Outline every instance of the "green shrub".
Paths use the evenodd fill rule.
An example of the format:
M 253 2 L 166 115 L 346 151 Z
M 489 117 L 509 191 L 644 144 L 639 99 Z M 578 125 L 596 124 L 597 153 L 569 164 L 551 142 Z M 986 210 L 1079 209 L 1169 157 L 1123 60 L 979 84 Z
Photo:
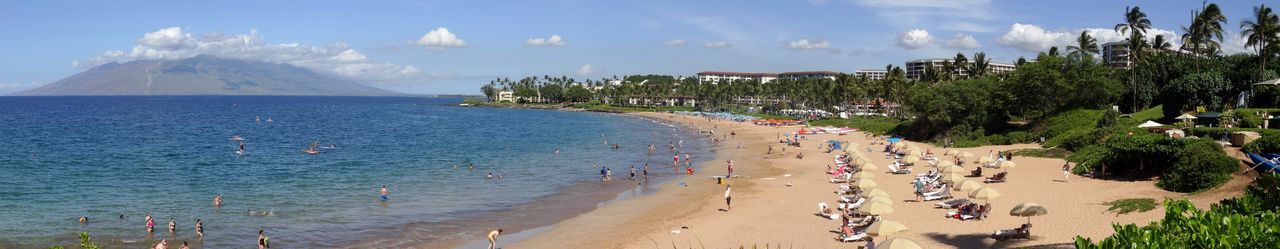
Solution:
M 1050 148 L 1046 149 L 1040 148 L 1031 148 L 1027 149 L 1019 149 L 1010 151 L 1013 155 L 1018 156 L 1034 157 L 1049 158 L 1056 158 L 1063 159 L 1067 158 L 1073 154 L 1069 151 L 1061 148 Z
M 1081 129 L 1090 129 L 1097 126 L 1102 118 L 1104 110 L 1077 109 L 1060 113 L 1051 117 L 1045 121 L 1045 129 L 1042 134 L 1047 138 L 1053 138 L 1071 131 Z
M 1072 174 L 1081 175 L 1086 175 L 1093 172 L 1096 169 L 1100 169 L 1105 158 L 1109 157 L 1110 151 L 1105 148 L 1107 147 L 1100 145 L 1089 145 L 1077 150 L 1069 156 L 1066 159 L 1077 164 L 1072 169 Z
M 1280 248 L 1280 221 L 1277 206 L 1280 201 L 1280 174 L 1270 174 L 1258 177 L 1245 192 L 1244 196 L 1221 201 L 1220 203 L 1211 205 L 1208 210 L 1197 209 L 1194 204 L 1187 200 L 1164 200 L 1165 214 L 1163 219 L 1141 227 L 1133 224 L 1123 225 L 1113 224 L 1114 234 L 1095 243 L 1090 239 L 1077 236 L 1075 242 L 1076 248 L 1090 249 L 1095 248 Z
M 1103 128 L 1112 126 L 1117 124 L 1119 117 L 1120 113 L 1113 109 L 1107 109 L 1097 123 L 1095 127 L 1099 128 Z
M 989 135 L 984 138 L 988 144 L 995 145 L 1007 145 L 1011 144 L 1010 139 L 1007 137 L 1003 135 L 999 134 L 992 134 L 994 135 Z
M 905 123 L 905 121 L 895 118 L 870 116 L 872 117 L 852 117 L 848 119 L 826 119 L 811 121 L 810 124 L 814 126 L 824 126 L 845 127 L 856 128 L 862 131 L 869 132 L 875 134 L 884 134 L 892 130 Z
M 1156 185 L 1161 188 L 1172 191 L 1181 192 L 1192 192 L 1215 187 L 1230 179 L 1230 174 L 1239 168 L 1239 160 L 1224 154 L 1220 151 L 1206 150 L 1199 146 L 1189 146 L 1179 154 L 1179 160 L 1162 174 Z
M 1105 205 L 1110 205 L 1109 212 L 1114 212 L 1118 215 L 1130 213 L 1135 211 L 1142 212 L 1146 212 L 1154 209 L 1157 205 L 1154 199 L 1150 198 L 1126 198 L 1104 203 Z
M 1038 137 L 1031 133 L 1024 131 L 1015 131 L 1006 134 L 1010 142 L 1014 144 L 1029 143 L 1034 143 L 1038 142 Z
M 1243 149 L 1248 152 L 1259 153 L 1275 153 L 1280 152 L 1280 135 L 1270 134 L 1266 134 L 1260 138 L 1249 143 L 1244 146 Z

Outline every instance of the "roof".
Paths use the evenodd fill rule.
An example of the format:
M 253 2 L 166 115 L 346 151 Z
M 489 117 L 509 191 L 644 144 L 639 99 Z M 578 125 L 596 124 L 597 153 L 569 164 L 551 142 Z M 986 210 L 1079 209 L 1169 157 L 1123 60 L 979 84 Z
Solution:
M 778 74 L 780 75 L 809 75 L 813 74 L 826 75 L 837 75 L 841 73 L 834 71 L 800 71 L 798 72 L 786 72 Z
M 711 71 L 705 71 L 703 72 L 699 72 L 698 75 L 721 75 L 744 76 L 755 77 L 770 76 L 775 76 L 778 74 L 768 73 L 764 73 L 742 72 L 733 72 Z

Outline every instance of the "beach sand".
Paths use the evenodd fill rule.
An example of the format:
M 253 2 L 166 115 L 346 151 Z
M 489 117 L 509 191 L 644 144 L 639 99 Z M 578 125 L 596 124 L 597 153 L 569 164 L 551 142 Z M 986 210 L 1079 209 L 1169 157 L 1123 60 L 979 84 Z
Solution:
M 845 140 L 860 144 L 863 152 L 883 170 L 873 171 L 880 188 L 892 195 L 894 212 L 882 217 L 903 223 L 910 230 L 889 236 L 911 238 L 927 248 L 1016 247 L 1072 243 L 1077 235 L 1098 239 L 1113 234 L 1112 223 L 1146 224 L 1163 216 L 1162 209 L 1118 215 L 1109 212 L 1103 203 L 1123 198 L 1188 198 L 1203 208 L 1221 199 L 1239 195 L 1249 178 L 1239 175 L 1223 187 L 1194 195 L 1189 195 L 1160 190 L 1150 181 L 1113 181 L 1089 179 L 1073 175 L 1067 183 L 1062 181 L 1062 159 L 1016 157 L 1007 182 L 983 185 L 997 189 L 1002 196 L 990 201 L 994 209 L 986 220 L 962 221 L 945 218 L 946 210 L 933 208 L 935 202 L 915 202 L 910 182 L 916 174 L 928 171 L 930 166 L 915 166 L 911 174 L 893 175 L 882 169 L 892 162 L 880 152 L 865 153 L 869 141 L 863 133 L 809 135 L 800 148 L 789 148 L 786 155 L 779 155 L 778 135 L 796 131 L 801 127 L 769 127 L 726 121 L 710 121 L 699 118 L 657 113 L 639 113 L 635 115 L 683 123 L 690 127 L 706 129 L 718 128 L 717 135 L 734 131 L 738 135 L 723 142 L 714 160 L 700 162 L 701 171 L 693 175 L 664 184 L 658 193 L 612 203 L 556 224 L 543 232 L 510 244 L 503 243 L 503 248 L 717 248 L 781 245 L 791 248 L 827 248 L 861 246 L 864 242 L 842 243 L 835 240 L 840 221 L 816 216 L 818 202 L 839 203 L 834 192 L 838 185 L 829 183 L 825 171 L 835 155 L 816 150 L 818 144 L 828 139 Z M 987 237 L 995 230 L 1016 228 L 1028 218 L 1009 216 L 1007 211 L 1022 202 L 1038 202 L 1050 210 L 1047 215 L 1032 217 L 1032 239 L 998 242 Z M 733 212 L 724 212 L 723 186 L 709 176 L 726 174 L 725 159 L 735 161 L 735 174 L 743 176 L 726 181 L 733 189 Z M 992 151 L 1039 147 L 1033 144 L 957 149 L 983 156 Z M 938 154 L 946 151 L 923 143 L 910 143 Z M 1001 169 L 985 169 L 983 175 L 990 176 Z M 773 145 L 775 154 L 765 155 L 768 145 Z M 805 154 L 804 160 L 793 157 L 798 151 Z M 965 194 L 953 190 L 957 197 Z M 884 149 L 882 144 L 873 151 Z

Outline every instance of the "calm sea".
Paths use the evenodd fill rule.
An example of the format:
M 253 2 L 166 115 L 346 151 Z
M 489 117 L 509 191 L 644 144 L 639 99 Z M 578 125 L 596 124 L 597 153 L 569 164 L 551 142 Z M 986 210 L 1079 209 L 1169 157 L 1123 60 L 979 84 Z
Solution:
M 570 187 L 600 180 L 594 164 L 612 167 L 616 178 L 626 182 L 628 166 L 654 161 L 653 173 L 672 174 L 667 144 L 684 140 L 684 149 L 709 158 L 709 148 L 692 131 L 645 119 L 609 114 L 534 110 L 451 107 L 461 99 L 401 97 L 240 97 L 186 96 L 174 97 L 0 97 L 0 248 L 41 248 L 72 243 L 80 231 L 90 232 L 96 241 L 131 248 L 144 247 L 159 239 L 169 239 L 172 248 L 184 240 L 195 241 L 193 227 L 196 218 L 205 220 L 204 248 L 243 248 L 255 246 L 257 229 L 266 229 L 274 245 L 290 248 L 336 248 L 391 235 L 386 232 L 412 225 L 418 234 L 452 234 L 460 231 L 433 230 L 431 223 L 464 223 L 480 214 L 505 215 L 510 208 L 534 202 Z M 325 147 L 337 145 L 312 156 L 301 152 L 310 142 L 318 140 Z M 149 211 L 156 220 L 157 233 L 146 234 L 143 217 Z M 228 139 L 237 134 L 243 137 L 248 155 L 236 155 L 239 143 Z M 379 202 L 376 190 L 386 184 L 391 193 L 389 202 Z M 211 204 L 212 196 L 221 193 L 225 204 L 216 210 Z M 166 230 L 169 218 L 176 218 L 179 230 L 172 235 Z M 657 155 L 645 155 L 648 143 L 659 146 Z M 485 180 L 488 171 L 503 174 L 502 180 Z M 76 222 L 81 215 L 91 219 L 85 227 Z M 622 146 L 614 151 L 605 143 Z

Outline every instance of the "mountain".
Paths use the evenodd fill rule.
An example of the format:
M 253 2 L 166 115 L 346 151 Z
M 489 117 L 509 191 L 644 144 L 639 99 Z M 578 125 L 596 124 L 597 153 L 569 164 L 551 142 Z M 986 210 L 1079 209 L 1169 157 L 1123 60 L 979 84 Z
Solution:
M 342 78 L 321 74 L 288 64 L 221 58 L 209 55 L 200 55 L 191 58 L 172 60 L 139 60 L 122 63 L 112 62 L 98 66 L 47 85 L 14 94 L 28 96 L 71 95 L 357 95 L 361 96 L 384 95 L 397 95 L 397 93 L 364 85 Z

